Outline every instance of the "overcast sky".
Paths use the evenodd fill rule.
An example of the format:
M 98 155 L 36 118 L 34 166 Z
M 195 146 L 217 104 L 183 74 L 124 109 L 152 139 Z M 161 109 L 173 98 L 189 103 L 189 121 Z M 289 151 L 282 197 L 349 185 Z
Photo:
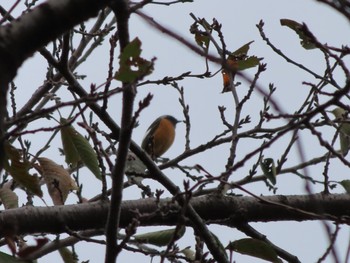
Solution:
M 322 75 L 325 68 L 322 53 L 316 50 L 305 50 L 300 46 L 298 37 L 293 31 L 280 25 L 280 18 L 287 18 L 306 23 L 320 42 L 339 47 L 349 43 L 349 22 L 329 8 L 314 1 L 288 0 L 272 1 L 250 0 L 243 1 L 223 0 L 217 1 L 203 0 L 192 3 L 180 4 L 169 7 L 164 6 L 150 5 L 143 10 L 146 14 L 153 16 L 155 20 L 170 28 L 188 40 L 195 42 L 188 29 L 194 20 L 188 14 L 192 12 L 198 17 L 205 18 L 210 22 L 214 17 L 223 25 L 222 29 L 228 49 L 232 51 L 250 41 L 254 41 L 249 53 L 264 58 L 263 62 L 267 63 L 267 70 L 258 82 L 267 90 L 269 83 L 274 83 L 277 88 L 276 97 L 284 111 L 291 113 L 298 107 L 309 90 L 300 83 L 304 81 L 316 82 L 311 76 L 291 65 L 271 51 L 261 39 L 256 25 L 262 19 L 265 23 L 265 32 L 272 42 L 287 55 Z M 210 79 L 187 79 L 179 83 L 185 90 L 186 101 L 190 106 L 190 114 L 192 126 L 191 147 L 207 142 L 225 128 L 221 124 L 217 107 L 221 105 L 226 106 L 228 119 L 233 122 L 234 108 L 232 94 L 221 94 L 222 84 L 221 73 Z M 156 57 L 155 72 L 148 78 L 153 80 L 169 76 L 175 76 L 188 71 L 198 74 L 205 71 L 204 59 L 174 40 L 152 28 L 134 14 L 131 19 L 131 38 L 138 36 L 142 42 L 143 56 L 148 59 Z M 328 246 L 324 229 L 321 223 L 311 222 L 276 222 L 268 223 L 252 224 L 276 244 L 289 252 L 298 256 L 301 262 L 316 262 Z M 133 138 L 137 143 L 141 142 L 145 131 L 151 122 L 160 115 L 170 114 L 182 120 L 182 110 L 178 101 L 178 93 L 171 87 L 152 85 L 139 88 L 137 97 L 137 101 L 142 99 L 147 93 L 152 93 L 154 97 L 150 106 L 141 113 L 140 126 L 135 129 Z M 26 89 L 25 96 L 19 96 L 18 106 L 26 102 L 30 93 L 42 84 L 47 63 L 40 56 L 36 55 L 24 64 L 15 80 L 20 95 Z M 88 89 L 91 83 L 101 84 L 105 81 L 109 50 L 108 41 L 102 46 L 77 71 L 88 76 L 81 83 Z M 200 164 L 214 175 L 221 173 L 227 160 L 228 146 L 212 150 L 207 153 L 201 154 L 183 162 L 189 165 Z M 284 175 L 278 178 L 277 194 L 305 194 L 305 184 L 293 175 Z M 92 263 L 102 262 L 105 246 L 82 243 L 76 247 L 81 260 L 88 260 Z M 231 241 L 245 236 L 232 229 L 215 226 L 211 228 L 220 238 L 224 245 Z M 166 157 L 173 158 L 184 151 L 184 125 L 179 125 L 174 146 L 166 153 Z M 243 116 L 250 114 L 253 121 L 257 120 L 259 111 L 263 104 L 261 95 L 254 94 L 248 108 L 244 109 Z M 342 225 L 337 244 L 340 254 L 344 259 L 349 237 L 348 227 Z M 119 124 L 122 98 L 118 95 L 111 98 L 112 102 L 109 110 Z M 316 140 L 307 143 L 307 158 L 319 156 L 325 153 L 324 149 L 319 148 Z M 96 188 L 96 180 L 91 177 L 84 186 L 86 198 L 89 198 L 100 192 L 100 188 Z M 262 182 L 246 187 L 256 194 L 272 195 Z M 144 257 L 132 254 L 122 254 L 118 262 L 146 262 Z M 64 160 L 58 155 L 59 139 L 44 156 L 56 160 Z M 334 181 L 346 179 L 340 166 L 330 165 Z M 124 199 L 135 199 L 141 197 L 137 189 L 133 187 L 125 191 Z M 176 177 L 178 171 L 166 170 L 166 174 L 181 186 L 184 176 Z M 234 255 L 235 262 L 260 262 L 253 258 Z M 322 165 L 310 171 L 310 175 L 322 180 Z M 193 244 L 189 228 L 187 234 L 180 243 L 184 247 Z M 283 148 L 273 148 L 265 153 L 277 159 Z M 256 146 L 253 142 L 249 142 L 238 157 L 243 157 L 246 152 Z M 244 167 L 236 178 L 242 178 L 251 167 Z M 33 147 L 43 147 L 43 139 L 49 134 L 42 134 L 42 138 Z M 296 152 L 288 163 L 296 163 L 300 160 Z M 214 72 L 220 68 L 216 65 L 210 64 L 210 71 Z M 244 81 L 240 88 L 243 95 L 247 85 Z M 256 73 L 254 69 L 246 72 L 250 77 Z M 4 0 L 9 7 L 13 0 Z M 321 188 L 315 187 L 314 192 L 320 192 Z M 69 199 L 72 203 L 76 202 L 74 197 Z M 49 262 L 47 258 L 38 262 Z M 19 14 L 21 10 L 17 9 L 14 14 Z M 57 95 L 64 97 L 64 91 Z M 336 192 L 343 192 L 338 186 Z M 50 258 L 57 257 L 55 252 Z M 113 82 L 114 87 L 120 84 Z M 315 149 L 308 146 L 315 145 Z M 305 144 L 307 139 L 302 138 Z M 39 200 L 38 205 L 43 205 Z

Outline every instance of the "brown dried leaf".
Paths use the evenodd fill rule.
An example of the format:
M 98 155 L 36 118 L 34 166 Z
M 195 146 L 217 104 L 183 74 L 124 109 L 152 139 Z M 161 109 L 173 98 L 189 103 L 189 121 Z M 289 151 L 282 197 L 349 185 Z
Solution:
M 5 236 L 5 241 L 13 255 L 16 253 L 17 247 L 15 240 L 15 238 L 11 236 Z
M 34 252 L 35 252 L 45 245 L 45 244 L 49 242 L 49 239 L 45 237 L 41 238 L 36 238 L 35 240 L 37 244 L 32 246 L 26 246 L 20 250 L 17 254 L 20 258 L 25 258 L 27 257 Z
M 49 193 L 53 201 L 54 205 L 63 205 L 67 197 L 69 192 L 73 190 L 77 190 L 78 188 L 74 180 L 70 176 L 67 170 L 53 161 L 47 158 L 38 158 L 43 174 L 42 174 L 46 184 L 48 188 Z
M 18 197 L 16 193 L 14 192 L 9 188 L 6 188 L 4 187 L 0 189 L 0 199 L 4 205 L 5 209 L 18 208 Z

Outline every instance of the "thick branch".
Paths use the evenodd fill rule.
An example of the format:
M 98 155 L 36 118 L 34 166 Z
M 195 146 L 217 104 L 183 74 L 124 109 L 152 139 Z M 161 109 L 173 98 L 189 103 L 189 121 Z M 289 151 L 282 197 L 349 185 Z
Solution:
M 265 203 L 253 197 L 231 196 L 222 197 L 216 196 L 203 196 L 193 198 L 190 203 L 202 219 L 208 224 L 217 224 L 233 226 L 242 222 L 300 221 L 326 219 L 350 224 L 350 211 L 349 207 L 350 195 L 346 194 L 325 195 L 321 194 L 313 195 L 277 196 L 270 196 L 264 197 Z M 106 222 L 109 206 L 109 201 L 84 204 L 59 206 L 53 207 L 25 207 L 2 211 L 0 215 L 0 236 L 5 236 L 18 234 L 22 235 L 38 233 L 63 233 L 68 230 L 75 231 L 104 228 Z M 157 203 L 155 199 L 125 200 L 121 208 L 120 227 L 126 227 L 138 213 L 141 226 L 168 225 L 176 224 L 181 208 L 169 199 L 164 199 Z
M 30 12 L 21 16 L 20 18 L 11 22 L 11 23 L 0 28 L 0 61 L 6 62 L 6 66 L 14 73 L 23 62 L 35 52 L 48 43 L 69 30 L 76 25 L 88 19 L 97 15 L 99 10 L 107 5 L 108 0 L 50 0 L 36 7 Z

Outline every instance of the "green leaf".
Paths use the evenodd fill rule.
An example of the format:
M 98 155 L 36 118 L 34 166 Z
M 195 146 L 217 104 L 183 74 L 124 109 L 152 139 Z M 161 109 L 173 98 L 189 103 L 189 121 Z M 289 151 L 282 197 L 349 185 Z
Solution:
M 141 48 L 141 41 L 137 38 L 136 38 L 128 44 L 124 49 L 121 54 L 119 58 L 119 70 L 115 74 L 114 78 L 120 81 L 127 83 L 131 83 L 139 79 L 141 79 L 145 76 L 151 74 L 153 70 L 153 63 L 147 60 L 140 57 L 142 49 Z
M 84 164 L 96 177 L 97 178 L 101 180 L 101 173 L 96 153 L 86 138 L 83 136 L 71 126 L 68 126 L 71 128 L 66 127 L 69 129 L 66 129 L 67 135 L 68 136 L 70 137 L 69 142 L 70 140 L 71 145 L 69 145 L 69 149 L 65 148 L 65 146 L 63 143 L 63 148 L 65 155 L 69 150 L 72 154 L 74 150 L 78 155 L 80 159 Z M 63 125 L 67 123 L 67 119 L 61 118 L 61 124 Z M 74 161 L 78 158 L 74 157 Z M 75 150 L 71 149 L 75 147 Z
M 236 56 L 247 55 L 248 52 L 250 47 L 250 43 L 251 44 L 255 41 L 250 41 L 233 52 L 231 54 L 232 56 Z
M 239 71 L 258 66 L 262 58 L 259 58 L 255 56 L 247 56 L 250 46 L 250 44 L 254 42 L 255 41 L 251 41 L 239 48 L 235 51 L 230 54 L 227 59 L 227 65 L 231 70 L 235 71 Z
M 8 159 L 4 164 L 4 168 L 13 178 L 17 183 L 26 188 L 30 191 L 35 195 L 42 197 L 43 194 L 40 187 L 39 180 L 36 176 L 29 175 L 29 169 L 31 168 L 31 164 L 27 161 L 22 160 L 20 152 L 14 147 L 10 144 L 6 142 L 5 149 L 6 155 Z
M 81 134 L 77 133 L 73 138 L 73 142 L 77 149 L 81 158 L 81 159 L 88 169 L 99 179 L 101 179 L 101 172 L 100 170 L 98 161 L 97 156 L 94 150 L 86 139 Z
M 276 251 L 268 244 L 260 240 L 255 239 L 251 238 L 246 238 L 238 240 L 228 243 L 230 244 L 226 247 L 228 250 L 238 252 L 238 253 L 247 255 L 266 260 L 271 262 L 278 263 L 282 263 L 282 260 L 278 258 Z
M 4 205 L 5 209 L 18 208 L 18 198 L 17 194 L 10 189 L 8 188 L 1 188 L 0 191 L 0 199 Z
M 340 107 L 338 107 L 336 108 L 331 111 L 330 112 L 335 116 L 337 120 L 341 120 L 346 119 L 347 112 L 342 108 Z
M 176 231 L 176 228 L 151 232 L 143 234 L 135 235 L 134 238 L 137 241 L 142 243 L 146 243 L 158 246 L 166 246 L 173 238 L 175 233 L 177 235 L 175 239 L 176 240 L 177 240 L 183 236 L 185 232 L 186 228 L 182 227 L 179 231 Z
M 237 70 L 239 70 L 239 71 L 254 67 L 258 66 L 261 59 L 255 56 L 250 56 L 242 60 L 238 61 L 237 62 Z
M 191 262 L 195 260 L 195 253 L 196 255 L 195 250 L 194 252 L 191 248 L 190 250 L 190 247 L 187 247 L 185 248 L 180 251 L 179 252 L 185 255 L 186 258 L 191 261 Z
M 349 120 L 347 116 L 347 112 L 342 108 L 338 107 L 331 111 L 331 112 L 336 118 L 336 122 L 340 122 L 339 127 L 339 134 L 341 153 L 345 156 L 346 156 L 349 150 L 350 146 L 350 125 Z
M 21 260 L 10 255 L 6 254 L 2 252 L 0 252 L 0 262 L 13 263 L 33 263 L 38 261 L 34 260 L 36 261 Z
M 261 161 L 260 165 L 262 170 L 264 174 L 270 181 L 274 186 L 276 183 L 276 168 L 274 162 L 275 161 L 271 158 L 267 158 L 262 161 Z
M 300 42 L 302 46 L 303 47 L 308 50 L 311 49 L 315 49 L 316 47 L 314 43 L 311 38 L 307 34 L 306 28 L 304 25 L 297 22 L 293 20 L 287 19 L 281 19 L 280 22 L 282 26 L 286 26 L 290 28 L 295 31 L 298 35 L 301 41 Z
M 137 37 L 127 45 L 124 49 L 120 56 L 120 62 L 122 63 L 126 63 L 128 62 L 130 58 L 136 58 L 140 56 L 141 52 L 141 42 Z
M 76 254 L 71 251 L 66 247 L 63 247 L 58 250 L 64 262 L 65 263 L 78 263 L 78 261 L 76 255 Z
M 79 162 L 81 161 L 81 159 L 76 147 L 73 142 L 73 137 L 76 132 L 74 128 L 70 125 L 66 125 L 68 126 L 64 126 L 60 129 L 63 148 L 66 163 L 70 165 L 73 168 L 77 167 Z M 66 120 L 62 118 L 61 121 L 61 125 L 63 125 L 68 124 Z
M 218 250 L 219 248 L 223 254 L 228 258 L 227 254 L 225 250 L 225 248 L 222 243 L 219 239 L 214 233 L 210 232 L 211 234 L 214 238 L 216 242 Z
M 341 184 L 346 191 L 346 192 L 350 194 L 350 180 L 343 180 L 338 183 Z
M 342 127 L 339 134 L 340 143 L 341 151 L 344 157 L 345 156 L 346 156 L 349 150 L 350 146 L 350 137 L 349 135 L 344 133 L 342 130 L 343 127 Z M 344 124 L 341 126 L 350 125 L 348 124 Z
M 209 47 L 210 41 L 210 35 L 212 31 L 213 30 L 211 25 L 204 19 L 202 19 L 200 23 L 200 25 L 206 30 L 204 31 L 200 31 L 198 28 L 198 23 L 193 24 L 191 27 L 190 32 L 194 32 L 195 38 L 196 43 L 200 46 L 205 50 L 207 51 Z
M 199 32 L 197 32 L 196 34 L 195 32 L 195 37 L 196 43 L 200 46 L 205 50 L 207 50 L 209 46 L 210 41 L 210 37 L 206 35 L 204 35 Z

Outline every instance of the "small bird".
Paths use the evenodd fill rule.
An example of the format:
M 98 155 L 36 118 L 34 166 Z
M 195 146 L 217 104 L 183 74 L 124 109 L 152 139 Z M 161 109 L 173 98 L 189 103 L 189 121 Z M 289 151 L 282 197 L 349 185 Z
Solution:
M 349 150 L 350 146 L 350 125 L 349 120 L 346 115 L 347 115 L 347 112 L 342 108 L 339 107 L 334 109 L 330 112 L 336 117 L 336 120 L 340 122 L 339 127 L 339 136 L 341 149 L 341 153 L 345 156 L 346 156 Z
M 156 119 L 150 126 L 147 130 L 141 145 L 141 148 L 147 152 L 153 160 L 159 157 L 165 153 L 170 147 L 173 144 L 175 136 L 175 130 L 176 124 L 180 122 L 172 116 L 168 115 L 163 115 Z

